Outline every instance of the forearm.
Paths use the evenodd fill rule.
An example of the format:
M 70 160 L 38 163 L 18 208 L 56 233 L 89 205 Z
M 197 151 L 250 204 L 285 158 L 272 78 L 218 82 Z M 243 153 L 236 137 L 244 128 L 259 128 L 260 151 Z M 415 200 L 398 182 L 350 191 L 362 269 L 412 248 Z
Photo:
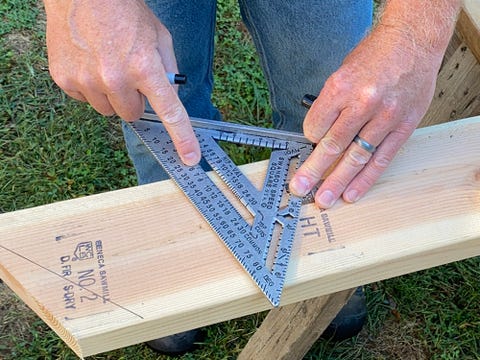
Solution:
M 411 50 L 421 51 L 434 56 L 443 56 L 455 26 L 457 16 L 461 6 L 462 0 L 387 0 L 379 19 L 377 26 L 383 30 L 387 31 L 396 32 L 410 42 Z

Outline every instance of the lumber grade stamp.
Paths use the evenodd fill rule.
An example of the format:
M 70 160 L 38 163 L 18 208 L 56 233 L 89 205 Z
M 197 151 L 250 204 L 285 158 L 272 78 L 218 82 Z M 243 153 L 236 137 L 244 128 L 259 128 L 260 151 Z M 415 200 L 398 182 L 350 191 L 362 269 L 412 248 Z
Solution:
M 87 356 L 151 339 L 269 309 L 270 303 L 176 186 L 170 180 L 57 203 L 0 215 L 0 277 L 80 356 Z M 282 301 L 284 305 L 352 288 L 364 284 L 470 257 L 480 255 L 480 116 L 417 130 L 376 185 L 359 203 L 352 205 L 340 203 L 327 211 L 320 211 L 312 204 L 303 206 Z M 260 184 L 266 169 L 266 162 L 244 165 L 241 170 Z

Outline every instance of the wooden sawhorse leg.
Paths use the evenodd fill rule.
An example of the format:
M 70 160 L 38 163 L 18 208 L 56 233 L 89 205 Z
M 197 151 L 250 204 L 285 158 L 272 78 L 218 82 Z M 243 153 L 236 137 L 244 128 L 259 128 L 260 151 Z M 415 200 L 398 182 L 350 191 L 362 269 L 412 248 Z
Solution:
M 291 360 L 302 359 L 314 343 L 324 331 L 353 294 L 356 289 L 350 289 L 339 292 L 311 299 L 271 310 L 259 328 L 251 338 L 239 356 L 237 360 L 270 360 Z

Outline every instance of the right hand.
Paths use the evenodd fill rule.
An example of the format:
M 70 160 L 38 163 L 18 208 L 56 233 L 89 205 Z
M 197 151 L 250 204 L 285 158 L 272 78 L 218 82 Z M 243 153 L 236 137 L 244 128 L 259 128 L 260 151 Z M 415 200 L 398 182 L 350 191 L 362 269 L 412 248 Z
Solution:
M 64 0 L 44 0 L 47 17 L 47 43 L 50 73 L 55 82 L 69 95 L 77 100 L 89 102 L 99 113 L 107 116 L 115 114 L 128 121 L 133 121 L 141 117 L 144 111 L 146 97 L 170 134 L 180 157 L 186 165 L 195 165 L 200 159 L 200 148 L 192 128 L 186 111 L 178 97 L 176 87 L 169 83 L 166 72 L 178 73 L 171 34 L 142 1 L 134 0 L 111 1 L 107 0 L 86 1 Z

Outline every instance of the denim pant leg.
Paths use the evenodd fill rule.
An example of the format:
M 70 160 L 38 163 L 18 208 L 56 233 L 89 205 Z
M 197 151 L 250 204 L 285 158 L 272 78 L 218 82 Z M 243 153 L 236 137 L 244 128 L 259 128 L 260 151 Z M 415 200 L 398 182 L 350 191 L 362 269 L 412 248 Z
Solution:
M 212 105 L 211 96 L 213 85 L 213 62 L 216 1 L 212 0 L 193 1 L 189 0 L 146 0 L 147 4 L 154 13 L 172 34 L 173 42 L 179 71 L 187 75 L 187 84 L 179 86 L 179 96 L 189 115 L 195 117 L 221 120 L 220 112 Z M 144 184 L 169 178 L 166 173 L 127 124 L 123 123 L 122 126 L 127 149 L 135 167 L 139 184 Z
M 318 94 L 329 76 L 338 68 L 346 55 L 353 49 L 369 30 L 372 24 L 373 0 L 312 0 L 288 1 L 239 0 L 242 17 L 254 40 L 269 87 L 273 113 L 273 121 L 276 128 L 292 131 L 302 132 L 302 125 L 306 110 L 299 104 L 304 94 Z
M 361 40 L 372 23 L 372 0 L 323 0 L 283 1 L 239 0 L 242 16 L 254 40 L 270 90 L 272 105 L 274 111 L 273 120 L 277 128 L 293 131 L 302 131 L 302 124 L 306 111 L 298 104 L 305 93 L 318 93 L 329 75 L 336 70 L 345 56 Z M 187 85 L 180 86 L 179 95 L 189 115 L 203 118 L 220 119 L 220 113 L 212 106 L 210 98 L 213 84 L 212 65 L 216 1 L 169 0 L 147 0 L 147 3 L 172 34 L 179 70 L 188 75 Z M 168 177 L 131 130 L 124 124 L 123 128 L 129 154 L 134 163 L 140 184 L 161 180 Z

